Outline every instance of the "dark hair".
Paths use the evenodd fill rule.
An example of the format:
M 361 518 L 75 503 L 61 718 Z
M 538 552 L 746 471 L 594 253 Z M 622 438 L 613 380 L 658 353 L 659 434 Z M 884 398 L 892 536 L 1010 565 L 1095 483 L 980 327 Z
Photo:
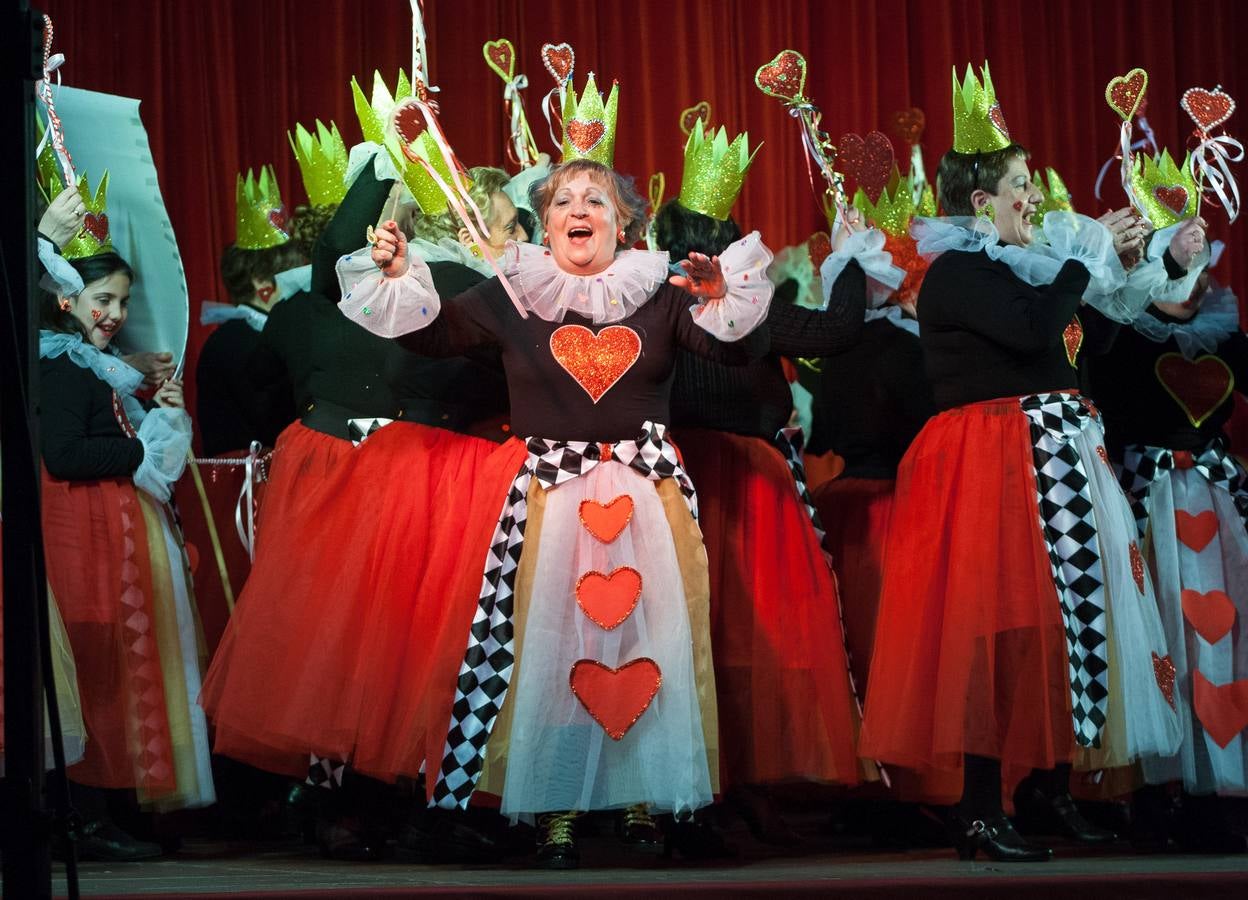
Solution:
M 1011 144 L 1001 150 L 966 154 L 951 150 L 945 154 L 939 165 L 937 180 L 941 206 L 946 215 L 967 216 L 975 214 L 970 195 L 976 190 L 982 190 L 996 195 L 998 186 L 1012 160 L 1016 158 L 1029 159 L 1030 153 L 1020 144 Z
M 538 223 L 537 219 L 533 212 L 525 208 L 517 207 L 517 217 L 521 226 L 524 230 L 530 243 L 536 243 L 536 230 Z
M 331 221 L 338 208 L 337 203 L 327 205 L 296 206 L 294 217 L 290 224 L 291 243 L 296 246 L 303 257 L 310 258 L 312 249 Z
M 240 248 L 235 244 L 228 245 L 222 253 L 220 269 L 231 302 L 237 305 L 245 304 L 253 298 L 255 291 L 253 280 L 271 281 L 277 273 L 302 265 L 308 260 L 299 243 L 292 240 L 271 248 L 249 250 Z
M 130 265 L 116 253 L 111 251 L 87 257 L 67 260 L 81 277 L 85 288 L 98 281 L 117 273 L 125 274 L 132 284 L 136 278 Z M 83 327 L 71 312 L 60 308 L 59 297 L 56 293 L 44 291 L 41 299 L 39 312 L 41 328 L 58 332 L 85 334 Z
M 645 231 L 647 202 L 638 192 L 631 177 L 624 176 L 601 164 L 587 159 L 576 159 L 554 167 L 546 178 L 535 183 L 530 189 L 531 205 L 539 221 L 545 223 L 546 213 L 556 190 L 565 182 L 585 173 L 606 191 L 614 206 L 618 225 L 624 232 L 623 247 L 630 247 L 641 239 Z
M 659 247 L 668 251 L 673 262 L 685 259 L 691 251 L 712 255 L 720 254 L 735 241 L 741 238 L 741 229 L 732 217 L 722 221 L 686 208 L 675 199 L 671 199 L 662 205 L 656 215 L 654 225 L 656 241 Z

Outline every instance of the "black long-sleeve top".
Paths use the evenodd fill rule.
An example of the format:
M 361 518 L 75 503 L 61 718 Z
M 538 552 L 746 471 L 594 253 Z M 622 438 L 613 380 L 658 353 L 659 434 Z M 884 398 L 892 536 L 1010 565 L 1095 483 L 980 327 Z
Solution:
M 66 356 L 40 359 L 40 440 L 42 457 L 49 474 L 61 480 L 81 481 L 131 476 L 145 457 L 142 442 L 124 433 L 114 414 L 112 388 L 91 371 L 76 364 Z
M 811 357 L 835 354 L 853 345 L 862 327 L 866 298 L 865 272 L 852 260 L 835 282 L 826 311 L 773 302 L 765 322 L 771 339 L 768 355 L 745 366 L 729 367 L 686 351 L 678 354 L 671 406 L 673 428 L 699 427 L 770 439 L 787 424 L 792 413 L 792 394 L 779 357 Z
M 243 320 L 229 320 L 218 326 L 204 343 L 196 369 L 197 400 L 196 405 L 196 425 L 200 433 L 204 453 L 211 456 L 248 447 L 253 439 L 266 446 L 272 446 L 281 430 L 295 418 L 291 386 L 284 372 L 268 383 L 252 379 L 250 360 L 261 344 L 261 333 Z
M 1234 411 L 1233 391 L 1248 392 L 1248 337 L 1242 332 L 1231 333 L 1211 354 L 1202 354 L 1194 361 L 1184 360 L 1174 337 L 1159 343 L 1128 327 L 1123 329 L 1110 353 L 1091 361 L 1090 371 L 1093 396 L 1104 417 L 1108 447 L 1117 456 L 1125 444 L 1137 443 L 1177 450 L 1198 450 L 1220 434 Z M 1182 404 L 1166 389 L 1163 379 L 1170 381 L 1172 390 L 1187 402 L 1197 416 L 1207 411 L 1197 397 L 1217 397 L 1225 385 L 1231 392 L 1198 427 L 1193 424 Z M 1178 321 L 1152 306 L 1145 313 L 1170 324 Z M 1170 353 L 1170 367 L 1158 368 L 1158 360 Z
M 818 455 L 832 450 L 845 460 L 845 477 L 895 479 L 897 466 L 916 434 L 936 409 L 927 377 L 919 338 L 881 318 L 865 323 L 855 344 L 844 352 L 815 361 L 818 373 L 804 367 L 798 371 L 801 383 L 812 393 L 812 425 L 807 447 Z
M 1086 268 L 1076 260 L 1067 260 L 1051 284 L 1035 288 L 1014 274 L 1006 263 L 992 260 L 983 252 L 948 251 L 932 262 L 922 285 L 917 303 L 926 368 L 938 410 L 943 410 L 979 401 L 1049 391 L 1078 389 L 1078 374 L 1068 358 L 1063 334 L 1077 312 L 1090 277 Z
M 721 342 L 698 326 L 689 313 L 690 295 L 666 283 L 638 310 L 619 322 L 597 327 L 588 319 L 569 312 L 562 323 L 550 323 L 533 314 L 521 319 L 497 278 L 492 278 L 443 304 L 440 314 L 428 327 L 399 338 L 397 342 L 417 354 L 432 356 L 460 355 L 481 347 L 497 347 L 501 352 L 510 398 L 513 433 L 560 440 L 609 442 L 637 437 L 645 420 L 670 425 L 669 395 L 677 350 L 682 347 L 729 365 L 743 365 L 765 352 L 768 340 L 766 324 L 739 342 Z M 551 344 L 553 334 L 572 325 L 587 328 L 596 338 L 611 328 L 626 328 L 640 340 L 641 353 L 597 402 L 556 359 Z

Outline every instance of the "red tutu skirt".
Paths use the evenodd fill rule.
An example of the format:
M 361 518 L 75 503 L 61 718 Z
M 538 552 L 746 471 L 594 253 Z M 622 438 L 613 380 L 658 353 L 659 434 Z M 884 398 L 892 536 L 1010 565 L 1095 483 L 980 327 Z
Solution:
M 359 447 L 293 424 L 279 440 L 259 525 L 256 562 L 205 682 L 202 701 L 216 727 L 216 751 L 265 769 L 295 775 L 306 773 L 309 754 L 348 762 L 359 771 L 384 779 L 417 774 L 424 760 L 427 725 L 435 719 L 439 760 L 456 679 L 480 587 L 484 556 L 507 488 L 519 465 L 513 447 L 420 425 L 396 423 L 376 431 Z M 496 482 L 490 482 L 491 460 L 503 457 L 514 463 Z
M 708 553 L 711 593 L 711 631 L 719 708 L 722 785 L 753 784 L 801 778 L 850 784 L 861 778 L 855 745 L 858 712 L 850 689 L 839 620 L 836 581 L 821 550 L 806 509 L 797 496 L 794 479 L 781 453 L 765 440 L 691 428 L 679 433 L 679 447 L 698 494 L 699 520 Z
M 1007 768 L 1048 768 L 1072 758 L 1074 748 L 1063 622 L 1040 529 L 1032 446 L 1027 420 L 1015 398 L 966 405 L 931 418 L 915 440 L 899 468 L 885 554 L 887 559 L 872 658 L 861 751 L 864 755 L 938 775 L 948 788 L 949 773 L 960 775 L 963 753 L 999 758 Z

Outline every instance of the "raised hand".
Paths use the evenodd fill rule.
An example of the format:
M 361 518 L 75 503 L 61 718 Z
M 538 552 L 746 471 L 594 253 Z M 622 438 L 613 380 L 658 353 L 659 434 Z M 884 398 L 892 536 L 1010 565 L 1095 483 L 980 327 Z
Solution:
M 409 265 L 407 257 L 407 239 L 394 220 L 388 220 L 371 232 L 369 237 L 372 244 L 371 259 L 387 277 L 400 277 L 407 272 Z
M 81 229 L 85 218 L 85 205 L 76 187 L 68 187 L 49 203 L 38 225 L 38 230 L 52 241 L 59 248 L 64 248 Z
M 850 206 L 831 240 L 831 247 L 833 252 L 839 251 L 853 233 L 866 231 L 868 226 L 859 210 Z
M 1147 222 L 1129 206 L 1108 212 L 1097 219 L 1113 234 L 1115 252 L 1126 265 L 1129 260 L 1133 265 L 1143 254 L 1144 242 L 1149 229 Z
M 727 294 L 727 287 L 718 256 L 711 257 L 695 252 L 690 252 L 689 259 L 679 262 L 685 275 L 672 275 L 669 279 L 670 283 L 684 290 L 703 301 L 722 299 Z
M 1172 237 L 1169 247 L 1171 255 L 1179 265 L 1186 269 L 1190 268 L 1193 261 L 1205 246 L 1205 232 L 1207 228 L 1207 222 L 1198 216 L 1185 221 Z

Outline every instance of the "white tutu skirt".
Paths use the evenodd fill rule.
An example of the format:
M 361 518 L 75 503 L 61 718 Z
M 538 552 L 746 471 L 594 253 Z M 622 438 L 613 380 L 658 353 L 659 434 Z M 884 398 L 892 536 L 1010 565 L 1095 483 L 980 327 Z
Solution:
M 672 530 L 654 483 L 618 461 L 607 461 L 580 477 L 548 490 L 537 543 L 523 552 L 538 552 L 527 614 L 516 625 L 521 650 L 508 701 L 513 721 L 500 811 L 514 820 L 541 812 L 619 808 L 645 802 L 658 812 L 685 812 L 712 803 L 712 788 L 693 658 L 693 633 Z M 607 701 L 612 689 L 573 693 L 573 666 L 585 659 L 617 671 L 635 660 L 652 660 L 662 681 L 652 699 L 617 741 L 586 709 Z M 605 628 L 577 603 L 578 580 L 592 571 L 609 577 L 628 566 L 641 576 L 640 596 L 630 613 L 625 605 L 597 606 L 592 590 L 580 594 L 598 621 L 618 626 Z M 608 543 L 592 535 L 580 521 L 580 504 L 584 499 L 606 504 L 623 495 L 632 498 L 633 515 L 617 538 Z M 630 671 L 654 672 L 645 661 Z M 639 705 L 636 683 L 627 690 Z
M 1110 678 L 1110 693 L 1107 710 L 1108 720 L 1100 751 L 1082 751 L 1078 763 L 1079 769 L 1122 766 L 1148 755 L 1176 752 L 1180 742 L 1179 717 L 1167 697 L 1164 662 L 1169 652 L 1153 589 L 1138 540 L 1134 514 L 1104 451 L 1103 433 L 1099 420 L 1094 419 L 1073 439 L 1088 475 L 1106 592 Z
M 1152 784 L 1181 780 L 1190 793 L 1248 789 L 1248 633 L 1248 533 L 1228 491 L 1213 485 L 1195 469 L 1176 469 L 1159 476 L 1151 485 L 1148 498 L 1150 555 L 1162 618 L 1175 669 L 1175 699 L 1181 719 L 1183 740 L 1176 754 L 1145 758 L 1143 765 L 1145 779 Z M 1176 516 L 1182 516 L 1182 537 L 1176 525 Z M 1206 730 L 1202 717 L 1210 721 Z

